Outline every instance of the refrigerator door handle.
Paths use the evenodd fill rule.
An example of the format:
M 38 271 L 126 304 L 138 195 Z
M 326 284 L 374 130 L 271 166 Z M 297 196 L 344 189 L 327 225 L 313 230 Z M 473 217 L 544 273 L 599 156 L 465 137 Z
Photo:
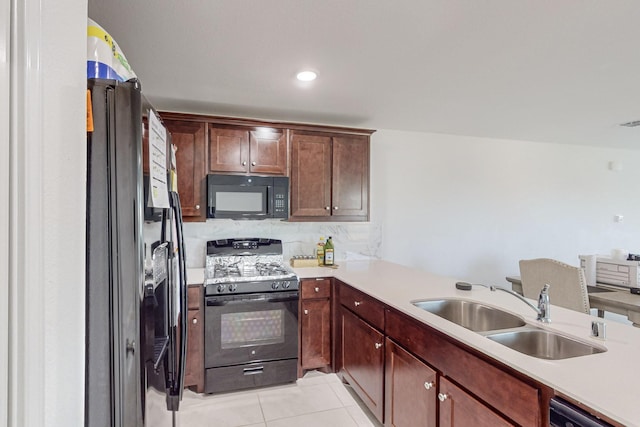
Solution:
M 176 330 L 173 334 L 174 341 L 172 345 L 174 353 L 174 357 L 170 358 L 170 366 L 168 376 L 167 409 L 174 411 L 178 410 L 184 386 L 184 379 L 187 339 L 187 310 L 186 267 L 181 205 L 180 204 L 179 195 L 175 192 L 169 192 L 171 215 L 168 216 L 173 222 L 171 229 L 175 231 L 175 238 L 174 243 L 178 248 L 171 248 L 173 253 L 177 253 L 177 263 L 179 283 L 174 283 L 173 286 L 178 286 L 179 303 L 179 307 L 174 300 L 174 307 L 179 310 L 179 318 L 176 327 L 179 327 L 179 331 Z M 162 227 L 164 233 L 165 227 Z

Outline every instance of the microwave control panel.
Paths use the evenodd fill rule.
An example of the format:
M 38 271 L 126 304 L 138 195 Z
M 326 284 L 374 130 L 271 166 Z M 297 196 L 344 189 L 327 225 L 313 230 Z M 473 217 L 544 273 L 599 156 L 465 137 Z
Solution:
M 289 179 L 286 177 L 274 177 L 273 200 L 274 218 L 288 218 L 289 190 Z

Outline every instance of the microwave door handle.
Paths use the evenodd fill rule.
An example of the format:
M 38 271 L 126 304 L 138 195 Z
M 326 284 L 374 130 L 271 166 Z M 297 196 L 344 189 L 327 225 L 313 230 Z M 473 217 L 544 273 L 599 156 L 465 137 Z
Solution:
M 273 216 L 274 210 L 274 198 L 275 190 L 274 186 L 269 185 L 268 187 L 267 185 L 267 203 L 268 203 L 266 215 L 268 217 Z

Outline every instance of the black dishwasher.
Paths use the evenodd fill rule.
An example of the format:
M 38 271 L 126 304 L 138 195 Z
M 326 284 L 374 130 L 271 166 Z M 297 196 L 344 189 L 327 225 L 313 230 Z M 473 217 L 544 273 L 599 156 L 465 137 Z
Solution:
M 553 427 L 593 427 L 610 426 L 612 425 L 588 413 L 576 406 L 560 398 L 555 397 L 550 400 L 550 425 Z

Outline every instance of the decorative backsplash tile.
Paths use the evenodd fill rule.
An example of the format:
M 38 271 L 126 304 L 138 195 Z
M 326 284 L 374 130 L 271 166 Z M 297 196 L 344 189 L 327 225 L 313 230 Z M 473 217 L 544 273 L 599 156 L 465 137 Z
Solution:
M 272 238 L 282 240 L 283 244 L 284 259 L 287 260 L 295 255 L 313 255 L 318 241 L 321 236 L 327 238 L 331 236 L 334 243 L 336 260 L 355 259 L 366 257 L 377 258 L 381 257 L 382 235 L 381 225 L 374 223 L 307 223 L 287 222 L 276 220 L 248 221 L 239 221 L 218 219 L 209 220 L 205 223 L 184 223 L 185 242 L 188 268 L 199 268 L 204 267 L 206 254 L 206 241 L 225 238 L 252 237 Z

